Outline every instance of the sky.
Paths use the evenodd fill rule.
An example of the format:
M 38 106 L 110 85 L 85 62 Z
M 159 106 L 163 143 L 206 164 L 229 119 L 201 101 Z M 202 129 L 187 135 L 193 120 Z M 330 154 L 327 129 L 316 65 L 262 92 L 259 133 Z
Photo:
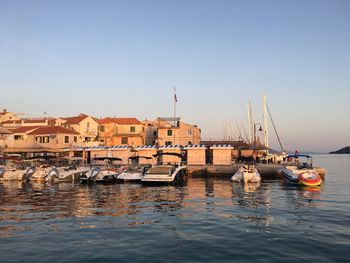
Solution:
M 326 152 L 350 145 L 350 123 L 348 103 L 350 99 L 350 0 L 295 0 L 287 1 L 253 0 L 249 1 L 163 0 L 159 1 L 107 0 L 66 1 L 0 0 L 0 108 L 23 113 L 28 117 L 47 116 L 73 116 L 80 113 L 90 114 L 99 117 L 135 117 L 141 120 L 174 115 L 174 86 L 177 94 L 176 113 L 184 122 L 198 125 L 202 130 L 202 139 L 222 139 L 224 122 L 247 126 L 247 102 L 252 101 L 254 113 L 254 122 L 262 123 L 261 98 L 266 93 L 269 107 L 284 148 L 290 150 Z M 271 147 L 280 150 L 270 122 L 269 129 Z M 236 128 L 234 136 L 239 136 Z

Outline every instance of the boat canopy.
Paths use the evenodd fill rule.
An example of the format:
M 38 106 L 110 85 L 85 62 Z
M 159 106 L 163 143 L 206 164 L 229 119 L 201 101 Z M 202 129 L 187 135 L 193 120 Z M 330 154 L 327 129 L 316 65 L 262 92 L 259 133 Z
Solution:
M 141 158 L 148 159 L 154 159 L 152 157 L 144 156 L 131 156 L 133 157 L 129 157 L 128 159 L 133 160 L 137 160 Z
M 180 158 L 184 157 L 183 156 L 181 153 L 165 152 L 158 152 L 158 153 L 153 155 L 153 157 L 156 157 L 164 155 L 169 155 L 176 156 Z
M 113 161 L 122 161 L 122 159 L 117 157 L 96 157 L 91 159 L 94 159 L 92 160 L 98 161 L 102 161 L 106 160 Z

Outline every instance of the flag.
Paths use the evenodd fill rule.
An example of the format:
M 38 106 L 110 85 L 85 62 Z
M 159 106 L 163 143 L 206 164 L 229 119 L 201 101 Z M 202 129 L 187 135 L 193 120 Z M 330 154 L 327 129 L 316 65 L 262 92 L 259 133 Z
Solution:
M 177 99 L 176 93 L 174 93 L 174 98 L 175 102 L 179 101 Z

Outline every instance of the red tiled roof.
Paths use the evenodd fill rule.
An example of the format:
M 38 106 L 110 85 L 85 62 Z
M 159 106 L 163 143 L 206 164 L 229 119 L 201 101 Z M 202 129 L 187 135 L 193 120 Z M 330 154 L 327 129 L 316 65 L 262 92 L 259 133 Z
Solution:
M 12 132 L 4 128 L 0 127 L 0 134 L 11 134 Z
M 135 118 L 113 118 L 107 117 L 102 119 L 98 122 L 101 124 L 114 123 L 121 125 L 136 125 L 141 124 L 141 122 Z
M 16 128 L 11 131 L 13 133 L 26 133 L 32 130 L 39 128 L 41 126 L 24 126 Z
M 2 124 L 10 124 L 21 123 L 21 120 L 9 120 L 2 122 Z
M 88 117 L 88 115 L 82 114 L 80 114 L 80 115 L 72 117 L 62 117 L 62 119 L 66 120 L 65 124 L 78 124 L 83 120 Z
M 6 124 L 23 123 L 21 122 L 26 123 L 46 123 L 46 121 L 51 121 L 52 123 L 52 119 L 39 118 L 27 119 L 23 118 L 25 119 L 17 120 L 8 120 L 4 122 L 1 123 Z
M 39 118 L 37 119 L 22 119 L 24 123 L 44 123 L 48 120 L 44 118 Z
M 73 130 L 68 129 L 60 126 L 42 126 L 27 134 L 32 135 L 38 135 L 55 134 L 76 134 L 78 135 L 79 133 Z

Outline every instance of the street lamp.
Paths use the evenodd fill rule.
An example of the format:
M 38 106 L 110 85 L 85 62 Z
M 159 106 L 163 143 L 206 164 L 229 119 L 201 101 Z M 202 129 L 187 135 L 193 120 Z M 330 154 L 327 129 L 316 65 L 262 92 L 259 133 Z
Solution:
M 262 126 L 260 123 L 254 123 L 254 145 L 253 152 L 255 152 L 256 148 L 256 128 L 257 124 L 259 126 L 259 130 L 258 130 L 259 132 L 263 131 Z

